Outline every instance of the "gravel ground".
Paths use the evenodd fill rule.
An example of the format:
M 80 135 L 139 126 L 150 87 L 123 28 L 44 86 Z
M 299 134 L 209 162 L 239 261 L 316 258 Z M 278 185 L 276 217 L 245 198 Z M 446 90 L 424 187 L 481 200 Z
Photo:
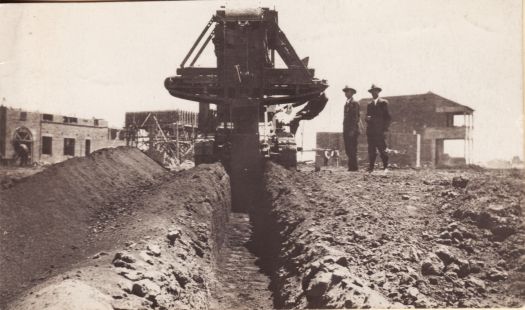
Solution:
M 473 307 L 523 306 L 525 282 L 525 251 L 522 215 L 524 190 L 522 173 L 518 171 L 452 170 L 394 170 L 385 175 L 360 172 L 353 173 L 337 168 L 314 172 L 312 167 L 303 167 L 297 172 L 288 171 L 271 163 L 267 165 L 265 180 L 267 193 L 266 211 L 270 220 L 265 225 L 279 231 L 282 245 L 278 252 L 279 260 L 274 266 L 273 284 L 278 306 L 295 308 L 314 307 Z

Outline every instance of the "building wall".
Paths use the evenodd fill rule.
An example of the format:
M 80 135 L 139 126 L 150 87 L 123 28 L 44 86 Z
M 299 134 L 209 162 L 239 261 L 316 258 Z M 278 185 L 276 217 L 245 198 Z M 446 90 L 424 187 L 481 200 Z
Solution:
M 327 149 L 340 150 L 344 150 L 344 142 L 342 133 L 338 132 L 318 132 L 316 136 L 316 148 Z
M 417 135 L 410 133 L 390 132 L 387 136 L 387 147 L 394 151 L 389 155 L 391 164 L 396 164 L 401 167 L 416 167 L 417 159 Z
M 4 138 L 5 140 L 5 158 L 8 159 L 15 157 L 15 151 L 13 143 L 13 140 L 16 130 L 22 127 L 26 127 L 31 133 L 33 141 L 31 146 L 30 159 L 31 161 L 38 160 L 40 144 L 40 113 L 27 112 L 19 109 L 11 109 L 7 108 L 5 111 L 5 119 L 6 117 Z M 20 115 L 25 112 L 27 117 L 23 120 Z
M 435 127 L 446 126 L 446 115 L 437 115 L 435 112 L 435 106 L 427 96 L 417 96 L 411 97 L 405 96 L 403 97 L 399 97 L 387 98 L 389 102 L 389 111 L 391 115 L 392 121 L 390 129 L 395 132 L 405 132 L 412 133 L 413 130 L 420 131 L 427 127 Z M 368 100 L 360 100 L 361 116 L 363 120 L 365 120 Z
M 447 127 L 447 121 L 448 115 L 470 113 L 464 107 L 445 98 L 439 96 L 433 93 L 402 96 L 386 97 L 389 102 L 390 112 L 392 119 L 391 130 L 395 132 L 411 132 L 415 130 L 420 134 L 425 128 L 434 127 L 438 128 Z M 364 119 L 366 112 L 367 103 L 370 102 L 370 99 L 360 99 L 361 115 Z
M 399 133 L 412 134 L 414 131 L 421 135 L 421 156 L 420 158 L 422 166 L 432 166 L 444 159 L 443 149 L 443 139 L 466 139 L 466 127 L 451 127 L 449 120 L 453 120 L 453 115 L 470 114 L 474 111 L 467 107 L 454 102 L 430 92 L 425 94 L 401 96 L 385 97 L 389 102 L 389 110 L 392 118 L 392 122 L 390 128 L 390 132 Z M 366 114 L 366 108 L 371 99 L 360 99 L 361 116 L 364 121 Z M 393 148 L 398 147 L 404 149 L 411 149 L 411 144 L 406 145 L 399 141 L 388 144 L 388 146 Z M 359 148 L 366 147 L 366 139 L 359 142 L 364 145 Z
M 32 134 L 31 153 L 30 162 L 54 163 L 62 161 L 75 156 L 84 156 L 86 149 L 86 140 L 90 140 L 90 152 L 103 148 L 116 146 L 125 145 L 125 141 L 119 140 L 117 135 L 116 139 L 112 139 L 106 121 L 98 119 L 82 119 L 58 115 L 44 114 L 33 112 L 28 112 L 18 109 L 14 109 L 0 106 L 0 152 L 3 164 L 12 162 L 16 155 L 13 141 L 16 130 L 22 127 L 27 128 Z M 75 140 L 74 156 L 64 155 L 64 138 L 71 138 Z M 52 137 L 52 155 L 42 154 L 42 137 Z M 25 112 L 25 119 L 21 117 Z
M 420 135 L 420 166 L 435 166 L 435 163 L 444 160 L 443 147 L 444 136 L 447 139 L 464 137 L 464 128 L 461 127 L 457 128 L 429 128 L 429 131 Z M 386 136 L 387 147 L 392 150 L 390 162 L 401 167 L 416 167 L 417 153 L 417 135 L 411 133 L 397 132 L 389 131 Z M 347 159 L 345 151 L 343 136 L 341 132 L 318 132 L 317 137 L 316 148 L 325 149 L 339 150 L 341 155 L 341 161 L 344 165 Z M 359 162 L 363 163 L 368 161 L 368 146 L 366 134 L 360 134 L 358 141 L 358 158 Z M 378 157 L 377 161 L 381 160 Z
M 421 152 L 420 157 L 421 155 L 421 161 L 422 165 L 432 165 L 435 152 L 435 140 L 428 140 L 422 139 L 421 144 Z
M 42 122 L 41 136 L 52 137 L 52 155 L 42 154 L 42 147 L 38 150 L 38 154 L 41 154 L 38 161 L 49 163 L 54 163 L 62 161 L 75 156 L 85 156 L 85 150 L 86 140 L 90 140 L 91 145 L 90 152 L 106 147 L 108 147 L 108 127 L 91 127 L 79 125 L 64 124 L 58 123 Z M 75 140 L 74 156 L 64 155 L 64 138 L 71 138 Z
M 389 155 L 391 164 L 394 164 L 400 167 L 416 167 L 417 149 L 417 136 L 413 134 L 408 134 L 401 132 L 388 132 L 386 136 L 387 148 L 392 149 L 392 153 Z M 341 132 L 318 132 L 316 138 L 316 147 L 322 149 L 339 150 L 340 156 L 340 164 L 345 165 L 347 161 L 347 156 L 345 150 L 343 135 Z M 358 141 L 358 162 L 361 164 L 368 164 L 368 147 L 366 134 L 360 134 Z M 322 157 L 324 155 L 322 151 L 318 151 L 317 155 Z M 376 162 L 380 162 L 379 156 Z M 328 162 L 332 163 L 333 161 Z

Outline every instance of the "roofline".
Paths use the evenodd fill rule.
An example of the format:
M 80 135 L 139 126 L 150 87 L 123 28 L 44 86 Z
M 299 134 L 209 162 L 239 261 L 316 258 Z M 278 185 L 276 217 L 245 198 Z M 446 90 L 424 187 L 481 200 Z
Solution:
M 39 110 L 31 110 L 20 108 L 9 106 L 4 105 L 0 105 L 0 107 L 4 107 L 7 109 L 14 110 L 18 110 L 18 111 L 31 113 L 38 114 L 42 115 L 45 114 L 62 117 L 67 117 L 76 118 L 80 120 L 91 120 L 108 121 L 106 120 L 107 119 L 94 117 L 88 118 L 80 116 L 74 116 L 62 114 L 43 112 Z
M 383 97 L 381 95 L 380 98 L 388 99 L 392 98 L 403 97 L 412 97 L 430 95 L 434 95 L 441 98 L 451 102 L 455 104 L 473 112 L 475 111 L 475 110 L 468 106 L 461 104 L 449 99 L 439 95 L 431 91 L 430 91 L 426 93 L 415 94 L 409 95 L 404 95 L 386 96 Z M 368 100 L 372 100 L 372 98 L 371 97 L 367 97 L 365 98 L 360 99 L 357 101 Z
M 164 110 L 155 110 L 137 111 L 129 111 L 125 112 L 125 114 L 132 113 L 154 113 L 171 112 L 181 112 L 198 113 L 200 112 L 194 112 L 189 110 L 179 109 L 173 109 L 169 110 L 168 109 Z

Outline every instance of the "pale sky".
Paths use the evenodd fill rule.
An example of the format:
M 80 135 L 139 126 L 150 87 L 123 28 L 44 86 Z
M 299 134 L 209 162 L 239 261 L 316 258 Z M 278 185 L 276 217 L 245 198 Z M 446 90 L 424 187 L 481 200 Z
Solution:
M 523 148 L 522 113 L 522 2 L 518 0 L 472 0 L 304 1 L 236 1 L 42 4 L 0 4 L 0 104 L 31 110 L 75 116 L 105 118 L 114 127 L 123 126 L 125 111 L 155 110 L 179 108 L 197 110 L 197 104 L 172 97 L 163 87 L 164 78 L 172 75 L 212 14 L 224 4 L 228 7 L 247 6 L 275 7 L 279 12 L 279 24 L 301 58 L 310 56 L 310 67 L 316 68 L 316 77 L 328 79 L 328 105 L 319 117 L 305 124 L 305 147 L 312 147 L 316 131 L 341 131 L 344 97 L 341 88 L 347 84 L 357 89 L 357 98 L 367 97 L 370 84 L 374 82 L 383 88 L 382 96 L 417 94 L 430 91 L 475 109 L 474 158 L 478 162 L 496 158 L 510 159 L 513 155 L 521 155 Z M 210 45 L 200 64 L 214 66 L 214 56 Z

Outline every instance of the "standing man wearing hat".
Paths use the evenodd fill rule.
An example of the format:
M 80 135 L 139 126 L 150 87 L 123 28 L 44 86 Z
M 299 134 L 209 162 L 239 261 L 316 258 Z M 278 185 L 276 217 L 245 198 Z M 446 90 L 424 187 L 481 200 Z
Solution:
M 359 104 L 352 97 L 356 94 L 356 90 L 347 86 L 344 87 L 343 90 L 347 99 L 344 108 L 343 134 L 345 146 L 345 150 L 348 158 L 348 171 L 358 171 L 357 156 L 357 148 L 359 132 L 359 121 L 360 117 Z
M 383 169 L 386 171 L 388 167 L 388 155 L 386 152 L 386 148 L 385 133 L 388 129 L 391 121 L 391 117 L 388 108 L 388 101 L 378 97 L 382 89 L 376 85 L 372 84 L 371 88 L 368 90 L 372 96 L 372 101 L 368 103 L 366 116 L 367 128 L 368 151 L 369 157 L 369 172 L 373 171 L 377 154 L 376 151 L 377 149 L 383 162 Z

